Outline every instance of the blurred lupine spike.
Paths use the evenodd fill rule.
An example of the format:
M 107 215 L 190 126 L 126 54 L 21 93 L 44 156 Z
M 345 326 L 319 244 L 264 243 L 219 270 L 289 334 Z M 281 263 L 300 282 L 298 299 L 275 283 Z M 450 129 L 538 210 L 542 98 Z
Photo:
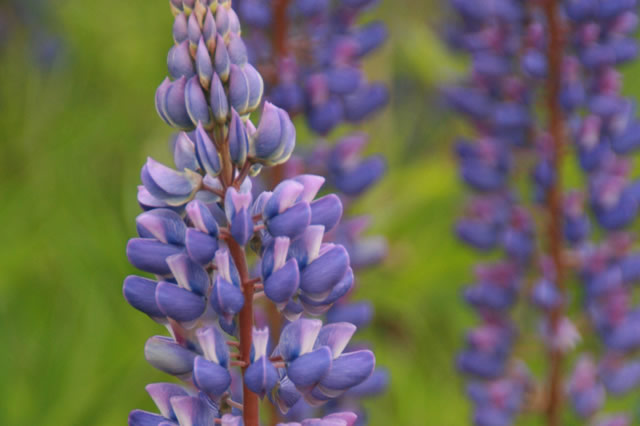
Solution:
M 637 312 L 629 288 L 638 277 L 637 268 L 630 266 L 637 258 L 628 229 L 637 218 L 640 199 L 627 156 L 638 149 L 637 119 L 633 102 L 621 97 L 622 77 L 615 67 L 635 59 L 639 51 L 633 35 L 637 26 L 637 1 L 554 0 L 542 2 L 510 0 L 482 4 L 468 0 L 450 0 L 458 19 L 446 35 L 452 47 L 471 56 L 471 73 L 458 86 L 445 89 L 443 94 L 453 109 L 468 119 L 476 133 L 456 144 L 462 180 L 476 193 L 455 231 L 463 242 L 482 252 L 503 251 L 504 260 L 478 268 L 477 279 L 464 293 L 466 301 L 476 310 L 483 324 L 469 333 L 465 348 L 458 357 L 458 367 L 474 379 L 467 388 L 474 405 L 474 424 L 513 424 L 519 412 L 527 408 L 524 389 L 510 391 L 508 403 L 498 396 L 514 383 L 509 365 L 516 339 L 516 325 L 508 313 L 519 300 L 530 300 L 540 312 L 539 339 L 549 355 L 547 379 L 540 385 L 547 425 L 558 426 L 562 420 L 564 380 L 560 366 L 582 337 L 577 325 L 588 321 L 604 345 L 603 354 L 579 357 L 568 383 L 569 399 L 578 416 L 593 419 L 605 403 L 605 387 L 611 396 L 640 386 L 640 367 L 630 354 L 640 346 L 640 341 L 630 330 L 638 325 Z M 563 188 L 565 156 L 573 153 L 585 177 L 585 188 Z M 529 183 L 535 208 L 522 201 L 524 184 L 516 173 L 531 164 Z M 594 424 L 627 424 L 630 420 L 623 415 L 599 419 Z M 583 318 L 574 318 L 573 299 L 580 293 Z M 574 277 L 583 282 L 583 290 L 574 290 L 571 285 Z M 517 296 L 522 288 L 530 292 L 525 299 Z M 536 238 L 545 243 L 537 248 Z
M 123 294 L 128 303 L 167 328 L 170 336 L 152 336 L 145 345 L 145 358 L 156 368 L 187 383 L 186 387 L 158 383 L 147 388 L 161 414 L 134 410 L 129 417 L 130 425 L 234 425 L 259 426 L 258 399 L 268 395 L 271 402 L 285 413 L 300 397 L 317 407 L 364 383 L 374 371 L 375 358 L 369 350 L 344 352 L 357 326 L 341 322 L 322 327 L 322 321 L 302 318 L 285 326 L 278 342 L 268 328 L 254 328 L 254 300 L 263 288 L 266 302 L 289 318 L 323 313 L 351 289 L 354 279 L 347 251 L 340 243 L 323 243 L 327 231 L 338 226 L 343 207 L 339 197 L 329 194 L 315 200 L 325 179 L 315 175 L 292 176 L 270 192 L 254 191 L 253 179 L 266 166 L 280 165 L 289 159 L 295 146 L 296 130 L 287 112 L 266 102 L 257 129 L 249 116 L 261 103 L 265 84 L 259 72 L 249 63 L 247 49 L 240 35 L 240 24 L 230 1 L 194 0 L 170 1 L 175 16 L 173 35 L 175 43 L 168 55 L 169 75 L 158 88 L 155 102 L 159 116 L 169 125 L 181 131 L 170 144 L 177 171 L 150 158 L 142 169 L 138 200 L 144 211 L 135 220 L 139 238 L 130 239 L 126 254 L 133 265 L 156 276 L 152 279 L 130 275 L 123 283 Z M 357 420 L 353 413 L 336 413 L 318 421 L 325 423 L 351 425 Z M 248 268 L 248 248 L 256 250 L 259 267 Z M 237 391 L 239 383 L 244 384 L 242 395 Z

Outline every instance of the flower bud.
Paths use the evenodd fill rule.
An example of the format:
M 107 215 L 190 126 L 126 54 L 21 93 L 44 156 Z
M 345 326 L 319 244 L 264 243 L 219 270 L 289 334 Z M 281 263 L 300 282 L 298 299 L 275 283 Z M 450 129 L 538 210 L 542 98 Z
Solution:
M 249 212 L 252 199 L 251 193 L 239 193 L 234 187 L 228 187 L 225 199 L 225 212 L 230 225 L 230 231 L 233 238 L 241 245 L 245 245 L 253 235 L 253 221 Z
M 176 44 L 179 44 L 188 39 L 188 27 L 186 15 L 183 13 L 178 13 L 175 18 L 173 28 L 173 37 Z
M 197 73 L 200 83 L 205 90 L 208 90 L 210 87 L 212 77 L 214 72 L 211 57 L 208 51 L 203 38 L 201 38 L 198 44 L 196 55 L 196 69 Z
M 247 157 L 249 146 L 249 142 L 245 125 L 234 108 L 232 108 L 231 115 L 231 121 L 229 125 L 229 130 L 228 137 L 230 154 L 232 162 L 240 169 L 245 164 Z
M 185 90 L 185 102 L 188 114 L 191 120 L 194 125 L 200 125 L 206 128 L 212 127 L 213 121 L 211 113 L 203 90 L 200 85 L 198 76 L 194 76 L 187 82 Z
M 173 146 L 174 162 L 178 171 L 183 171 L 186 169 L 197 171 L 198 167 L 195 151 L 195 144 L 185 132 L 180 132 L 175 139 Z
M 217 73 L 214 73 L 210 91 L 210 103 L 214 118 L 218 124 L 223 124 L 226 122 L 229 115 L 229 109 L 228 100 L 222 82 Z
M 220 156 L 217 150 L 206 131 L 204 129 L 200 123 L 196 129 L 196 153 L 197 159 L 202 169 L 210 176 L 218 176 L 221 171 L 221 161 Z
M 191 78 L 195 73 L 189 47 L 189 42 L 186 40 L 170 48 L 167 60 L 169 73 L 172 78 L 177 79 L 181 77 Z
M 220 77 L 223 82 L 227 82 L 229 75 L 231 67 L 231 63 L 227 49 L 223 39 L 220 35 L 217 35 L 216 41 L 216 45 L 214 57 L 214 67 L 216 72 Z
M 214 53 L 216 46 L 217 30 L 214 18 L 211 10 L 208 10 L 204 18 L 204 22 L 202 31 L 202 35 L 206 46 L 210 54 Z
M 187 79 L 184 76 L 171 83 L 167 90 L 161 105 L 162 111 L 164 112 L 169 123 L 174 127 L 185 130 L 192 130 L 194 125 L 189 116 L 185 100 Z

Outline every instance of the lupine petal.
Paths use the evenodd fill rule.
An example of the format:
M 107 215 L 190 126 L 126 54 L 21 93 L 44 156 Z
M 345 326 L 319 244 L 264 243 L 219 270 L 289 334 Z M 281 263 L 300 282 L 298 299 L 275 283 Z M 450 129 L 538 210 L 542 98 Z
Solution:
M 324 226 L 326 232 L 331 231 L 339 222 L 343 213 L 343 207 L 339 197 L 334 194 L 329 194 L 311 203 L 311 225 L 320 225 Z
M 200 398 L 188 396 L 178 396 L 171 398 L 171 404 L 178 420 L 180 426 L 194 426 L 211 425 L 215 424 L 215 420 L 218 415 L 218 411 L 213 407 Z
M 192 321 L 198 318 L 204 313 L 206 306 L 204 298 L 190 291 L 168 282 L 160 282 L 156 288 L 156 302 L 165 315 L 180 322 L 185 322 Z
M 231 383 L 231 375 L 227 369 L 213 362 L 209 361 L 202 357 L 200 356 L 195 358 L 193 372 L 194 382 L 199 389 L 208 394 L 213 396 L 217 399 L 228 390 Z
M 278 381 L 278 375 L 277 371 L 271 362 L 269 362 L 265 356 L 262 356 L 248 367 L 244 375 L 244 382 L 251 391 L 263 398 L 266 393 L 270 392 L 274 388 Z
M 141 277 L 131 275 L 124 280 L 123 289 L 123 294 L 128 303 L 136 309 L 152 317 L 160 318 L 165 316 L 158 306 L 155 299 L 155 294 L 157 283 L 155 281 Z
M 190 373 L 193 368 L 193 361 L 196 354 L 174 342 L 173 339 L 163 336 L 154 336 L 147 340 L 145 347 L 145 357 L 150 364 L 156 368 L 166 373 L 173 375 L 180 375 Z
M 343 278 L 349 267 L 349 257 L 345 248 L 340 245 L 335 245 L 305 267 L 302 271 L 300 283 L 300 288 L 307 293 L 311 295 L 321 295 L 329 291 Z
M 241 114 L 245 114 L 247 111 L 249 103 L 249 86 L 247 78 L 243 70 L 239 66 L 232 64 L 230 68 L 229 83 L 229 100 L 232 107 Z
M 260 105 L 264 91 L 264 82 L 260 73 L 250 64 L 246 64 L 243 69 L 248 83 L 249 88 L 249 92 L 248 111 L 254 111 Z
M 244 304 L 244 297 L 240 289 L 227 281 L 218 276 L 210 296 L 210 302 L 213 309 L 220 315 L 234 315 L 241 311 Z
M 146 386 L 147 391 L 160 411 L 163 417 L 167 419 L 176 419 L 175 414 L 170 404 L 170 398 L 176 396 L 186 396 L 190 394 L 181 386 L 171 383 L 153 383 Z
M 128 423 L 129 426 L 159 426 L 163 422 L 167 420 L 165 418 L 157 414 L 141 410 L 134 410 L 129 414 Z
M 219 329 L 215 327 L 208 327 L 204 328 L 201 328 L 196 331 L 197 338 L 200 345 L 206 358 L 207 359 L 226 368 L 228 366 L 229 356 L 229 350 L 226 339 Z
M 218 237 L 218 225 L 211 212 L 207 206 L 201 200 L 193 200 L 187 204 L 186 208 L 187 214 L 192 224 L 200 231 L 208 234 L 214 237 Z
M 290 259 L 283 267 L 274 272 L 265 280 L 264 287 L 265 295 L 271 300 L 276 303 L 283 303 L 285 302 L 295 295 L 299 285 L 299 271 L 297 261 L 294 259 Z
M 188 255 L 201 265 L 205 265 L 212 261 L 218 248 L 218 240 L 210 235 L 189 227 L 186 232 L 185 243 Z
M 302 355 L 311 351 L 322 326 L 322 322 L 318 320 L 306 319 L 300 319 L 286 325 L 282 331 L 278 347 L 281 355 L 285 361 L 289 362 Z
M 311 352 L 301 355 L 288 365 L 287 370 L 287 375 L 292 382 L 299 388 L 307 388 L 319 383 L 324 376 L 329 372 L 332 367 L 332 356 L 330 348 L 323 346 Z
M 188 39 L 187 19 L 185 14 L 181 13 L 176 16 L 174 21 L 173 30 L 172 30 L 175 43 L 178 44 Z
M 182 252 L 183 248 L 175 245 L 165 244 L 154 239 L 136 238 L 129 240 L 126 251 L 128 259 L 133 266 L 144 271 L 160 275 L 166 275 L 170 273 L 170 269 L 166 262 L 166 258 Z
M 236 166 L 240 168 L 246 162 L 249 146 L 248 136 L 244 125 L 236 110 L 232 107 L 231 116 L 231 121 L 229 125 L 229 131 L 228 136 L 230 155 L 232 160 Z
M 210 284 L 209 275 L 201 265 L 195 262 L 186 255 L 182 253 L 167 258 L 166 261 L 170 269 L 172 274 L 176 279 L 180 287 L 191 291 L 202 296 L 206 295 Z
M 169 78 L 165 78 L 156 91 L 155 96 L 155 106 L 158 114 L 167 124 L 172 125 L 167 115 L 166 108 L 166 95 L 168 90 L 171 85 L 171 82 Z
M 267 228 L 270 234 L 277 237 L 280 236 L 285 236 L 290 238 L 294 238 L 302 234 L 309 225 L 311 220 L 311 208 L 308 202 L 299 202 L 285 211 L 271 218 L 267 222 Z
M 164 243 L 173 244 L 183 244 L 185 236 L 186 226 L 180 216 L 172 210 L 164 209 L 155 209 L 141 214 L 136 218 L 136 222 L 139 234 L 144 238 L 154 238 Z
M 333 391 L 344 391 L 363 382 L 373 373 L 375 366 L 375 356 L 370 350 L 361 350 L 344 354 L 333 360 L 332 366 L 330 371 L 321 381 L 319 386 L 324 393 L 330 393 Z
M 329 347 L 332 352 L 332 356 L 334 359 L 340 356 L 351 338 L 357 329 L 357 327 L 352 324 L 343 322 L 325 325 L 322 328 L 315 343 L 316 347 L 325 346 Z

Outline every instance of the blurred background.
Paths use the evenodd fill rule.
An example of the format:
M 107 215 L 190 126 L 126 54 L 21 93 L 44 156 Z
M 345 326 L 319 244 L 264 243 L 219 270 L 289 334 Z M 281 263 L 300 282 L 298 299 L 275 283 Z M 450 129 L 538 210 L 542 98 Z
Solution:
M 135 272 L 125 257 L 125 242 L 135 234 L 136 196 L 140 168 L 148 154 L 166 162 L 171 129 L 162 122 L 154 110 L 153 95 L 166 73 L 166 53 L 171 44 L 172 18 L 167 1 L 4 0 L 0 2 L 0 326 L 0 425 L 124 425 L 129 411 L 135 408 L 154 409 L 144 384 L 168 379 L 145 362 L 142 348 L 148 337 L 165 331 L 126 303 L 121 292 L 123 277 Z M 369 402 L 372 425 L 460 425 L 468 423 L 468 407 L 452 360 L 466 328 L 474 319 L 459 299 L 460 289 L 468 281 L 474 256 L 455 241 L 450 232 L 463 198 L 449 144 L 461 126 L 439 105 L 437 85 L 463 71 L 465 65 L 449 55 L 437 36 L 444 8 L 434 0 L 383 0 L 369 18 L 383 18 L 389 26 L 391 39 L 367 64 L 371 76 L 388 82 L 393 100 L 385 112 L 361 127 L 372 135 L 371 151 L 385 153 L 390 168 L 387 177 L 355 207 L 357 211 L 373 214 L 373 232 L 388 237 L 391 252 L 383 266 L 364 273 L 357 296 L 373 300 L 377 310 L 376 320 L 363 336 L 373 341 L 378 363 L 391 369 L 391 387 L 385 396 Z M 627 78 L 628 92 L 640 95 L 640 84 Z M 640 74 L 639 68 L 626 70 L 632 76 Z

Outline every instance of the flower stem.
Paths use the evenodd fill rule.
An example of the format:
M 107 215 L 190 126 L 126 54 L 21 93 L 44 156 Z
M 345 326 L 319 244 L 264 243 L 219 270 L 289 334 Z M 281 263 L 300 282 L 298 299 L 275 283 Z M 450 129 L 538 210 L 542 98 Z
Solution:
M 288 49 L 287 43 L 288 29 L 289 24 L 287 14 L 290 0 L 275 0 L 273 7 L 274 25 L 273 46 L 278 58 L 286 56 Z
M 555 271 L 555 283 L 558 289 L 562 294 L 566 293 L 565 282 L 565 268 L 563 256 L 563 218 L 561 169 L 563 150 L 564 128 L 563 116 L 559 100 L 561 86 L 563 51 L 564 44 L 561 24 L 558 13 L 557 0 L 545 0 L 543 4 L 544 13 L 547 21 L 549 40 L 547 47 L 548 72 L 546 98 L 546 105 L 548 113 L 549 127 L 553 150 L 552 163 L 555 174 L 555 179 L 549 191 L 547 204 L 548 210 L 548 229 L 549 247 Z M 564 356 L 561 348 L 551 343 L 549 350 L 549 362 L 550 366 L 548 387 L 548 397 L 546 410 L 547 426 L 560 426 L 561 409 L 563 401 L 562 380 L 562 372 L 564 361 Z M 550 312 L 550 329 L 553 337 L 556 333 L 565 311 L 565 304 L 561 304 Z
M 243 379 L 247 368 L 250 364 L 250 357 L 252 342 L 252 331 L 254 319 L 253 302 L 254 285 L 251 281 L 248 270 L 246 258 L 244 250 L 238 243 L 231 239 L 227 241 L 230 253 L 238 270 L 243 287 L 244 305 L 239 315 L 240 339 L 240 361 L 245 363 L 242 369 Z M 259 400 L 257 395 L 250 391 L 243 380 L 243 418 L 245 426 L 259 426 Z

